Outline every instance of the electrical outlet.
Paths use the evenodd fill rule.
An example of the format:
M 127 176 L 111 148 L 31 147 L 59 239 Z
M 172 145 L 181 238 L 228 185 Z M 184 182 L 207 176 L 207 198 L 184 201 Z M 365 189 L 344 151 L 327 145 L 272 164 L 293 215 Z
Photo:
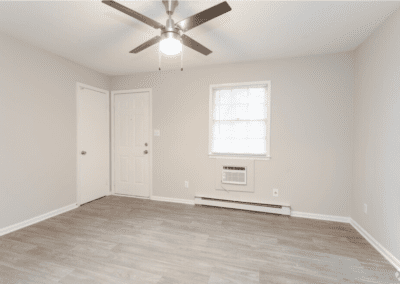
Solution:
M 279 193 L 279 190 L 277 189 L 273 189 L 273 195 L 274 197 L 278 197 Z
M 367 214 L 367 204 L 364 204 L 364 213 Z
M 189 182 L 187 181 L 185 181 L 185 188 L 189 188 Z

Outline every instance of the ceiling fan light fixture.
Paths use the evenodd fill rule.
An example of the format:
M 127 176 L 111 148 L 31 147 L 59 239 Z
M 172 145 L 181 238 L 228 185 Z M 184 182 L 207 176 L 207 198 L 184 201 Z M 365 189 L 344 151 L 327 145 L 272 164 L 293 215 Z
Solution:
M 160 43 L 160 51 L 164 54 L 170 56 L 176 55 L 182 52 L 182 44 L 180 40 L 174 37 L 167 37 L 163 39 L 162 39 Z

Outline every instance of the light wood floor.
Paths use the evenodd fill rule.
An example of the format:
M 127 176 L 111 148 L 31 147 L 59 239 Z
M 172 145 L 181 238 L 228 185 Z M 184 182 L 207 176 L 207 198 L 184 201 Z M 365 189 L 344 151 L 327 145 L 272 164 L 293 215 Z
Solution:
M 394 276 L 395 270 L 371 245 L 348 224 L 314 220 L 236 210 L 169 203 L 122 197 L 110 196 L 92 202 L 66 213 L 4 236 L 0 238 L 0 283 L 182 283 L 380 283 L 400 283 Z

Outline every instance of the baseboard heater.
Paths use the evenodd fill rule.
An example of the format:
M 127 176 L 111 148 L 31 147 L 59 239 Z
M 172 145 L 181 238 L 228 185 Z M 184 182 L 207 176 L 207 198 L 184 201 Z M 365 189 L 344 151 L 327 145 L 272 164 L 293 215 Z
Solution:
M 195 205 L 201 205 L 221 207 L 253 211 L 268 213 L 278 214 L 285 215 L 291 215 L 291 210 L 290 206 L 285 206 L 268 204 L 256 203 L 245 202 L 217 199 L 202 197 L 195 197 Z

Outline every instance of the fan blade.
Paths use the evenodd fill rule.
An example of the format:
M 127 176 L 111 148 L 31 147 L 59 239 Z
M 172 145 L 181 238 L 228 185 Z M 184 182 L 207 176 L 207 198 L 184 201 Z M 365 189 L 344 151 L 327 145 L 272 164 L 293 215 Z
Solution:
M 199 52 L 205 55 L 208 55 L 213 52 L 207 48 L 196 41 L 188 36 L 187 37 L 184 33 L 181 37 L 182 41 L 182 44 L 191 48 L 194 50 Z
M 165 26 L 137 12 L 118 3 L 114 1 L 106 1 L 104 0 L 101 2 L 120 11 L 144 23 L 151 26 L 156 29 L 160 29 L 165 28 Z
M 185 32 L 204 23 L 232 10 L 230 6 L 229 6 L 227 2 L 223 2 L 221 3 L 201 12 L 185 19 L 177 23 L 176 24 L 175 26 Z
M 161 36 L 156 36 L 142 44 L 136 48 L 129 52 L 132 53 L 137 53 L 155 44 L 156 44 L 161 40 Z

